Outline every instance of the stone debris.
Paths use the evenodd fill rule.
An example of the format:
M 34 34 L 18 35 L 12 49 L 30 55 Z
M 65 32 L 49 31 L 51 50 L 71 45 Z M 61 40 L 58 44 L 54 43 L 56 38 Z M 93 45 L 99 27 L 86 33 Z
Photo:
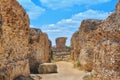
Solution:
M 30 77 L 27 77 L 20 75 L 22 76 L 19 76 L 13 80 L 35 80 Z
M 38 70 L 39 74 L 44 74 L 53 73 L 57 73 L 57 65 L 53 63 L 42 63 L 44 64 L 40 64 Z

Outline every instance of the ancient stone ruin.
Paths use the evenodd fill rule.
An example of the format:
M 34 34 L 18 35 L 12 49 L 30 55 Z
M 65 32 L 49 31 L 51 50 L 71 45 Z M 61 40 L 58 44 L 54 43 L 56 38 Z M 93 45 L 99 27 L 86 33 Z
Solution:
M 30 30 L 29 25 L 29 20 L 28 16 L 23 8 L 18 3 L 16 0 L 0 0 L 0 80 L 16 80 L 25 79 L 34 80 L 30 78 L 29 79 L 30 74 L 30 70 L 34 72 L 35 71 L 36 71 L 39 66 L 40 63 L 49 62 L 50 62 L 51 54 L 51 42 L 48 38 L 47 34 L 42 32 L 41 30 L 32 28 Z
M 56 48 L 58 51 L 62 51 L 66 49 L 66 42 L 67 38 L 65 37 L 60 37 L 56 39 Z
M 12 80 L 17 77 L 21 75 L 28 77 L 30 73 L 29 70 L 29 64 L 27 56 L 28 55 L 28 51 L 29 47 L 28 48 L 29 36 L 29 20 L 28 16 L 25 11 L 18 3 L 16 0 L 0 0 L 0 80 Z
M 73 56 L 73 60 L 81 62 L 80 63 L 80 67 L 82 66 L 83 69 L 89 71 L 93 70 L 92 71 L 92 73 L 94 80 L 120 80 L 120 0 L 119 0 L 118 4 L 117 4 L 115 12 L 110 15 L 107 19 L 102 21 L 96 20 L 84 20 L 81 25 L 80 30 L 76 32 L 73 36 L 71 40 L 71 55 Z
M 101 24 L 102 21 L 101 20 L 89 19 L 87 20 L 83 20 L 80 27 L 78 31 L 74 33 L 72 38 L 71 41 L 71 56 L 74 61 L 76 61 L 80 62 L 80 66 L 81 64 L 80 68 L 84 70 L 91 71 L 93 67 L 93 50 L 95 46 L 94 44 L 96 44 L 92 41 L 91 41 L 93 37 L 94 39 L 93 33 L 94 35 L 93 31 L 94 31 L 98 28 L 97 26 Z
M 31 28 L 30 31 L 29 47 L 29 53 L 30 51 L 29 57 L 30 69 L 32 73 L 38 73 L 38 67 L 41 63 L 50 62 L 51 58 L 51 42 L 48 38 L 47 34 L 42 32 L 40 29 Z
M 60 37 L 56 39 L 56 47 L 53 47 L 52 50 L 52 56 L 53 60 L 58 61 L 66 61 L 70 59 L 70 48 L 67 48 L 66 45 L 66 39 L 68 38 L 64 37 Z
M 40 74 L 47 74 L 50 73 L 48 74 L 53 73 L 57 73 L 57 65 L 53 63 L 44 63 L 40 65 L 39 64 L 38 71 Z
M 93 60 L 94 64 L 93 71 L 94 79 L 97 80 L 120 80 L 120 0 L 119 0 L 118 4 L 117 4 L 115 12 L 110 15 L 102 24 L 97 27 L 99 27 L 96 31 L 95 35 L 94 35 L 96 40 L 98 40 L 97 43 L 96 47 L 94 49 L 94 62 Z
M 71 59 L 75 61 L 79 60 L 78 59 L 78 57 L 80 53 L 80 48 L 79 41 L 79 37 L 78 37 L 79 35 L 79 31 L 77 31 L 72 35 L 71 42 L 71 46 L 70 44 L 71 50 Z
M 30 28 L 29 27 L 30 25 L 28 16 L 23 8 L 19 4 L 16 0 L 0 0 L 0 80 L 33 80 L 30 76 L 30 70 L 32 74 L 33 73 L 50 73 L 57 72 L 57 68 L 56 64 L 46 63 L 51 61 L 51 57 L 53 57 L 53 60 L 60 61 L 68 61 L 71 57 L 75 62 L 78 61 L 80 65 L 80 69 L 91 72 L 94 80 L 120 80 L 120 0 L 116 6 L 115 12 L 110 15 L 107 19 L 102 21 L 100 20 L 91 19 L 83 20 L 80 27 L 78 31 L 73 34 L 71 41 L 71 49 L 65 46 L 67 37 L 60 37 L 56 39 L 56 47 L 53 47 L 51 52 L 51 42 L 48 38 L 47 34 L 42 32 L 40 29 Z M 40 64 L 43 63 L 42 65 Z

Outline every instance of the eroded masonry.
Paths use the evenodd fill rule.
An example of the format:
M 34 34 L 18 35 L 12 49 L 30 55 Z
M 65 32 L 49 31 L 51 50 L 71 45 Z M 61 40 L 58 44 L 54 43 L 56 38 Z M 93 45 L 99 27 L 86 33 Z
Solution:
M 28 16 L 23 8 L 18 4 L 16 0 L 0 0 L 0 34 L 1 32 L 0 37 L 0 80 L 12 80 L 17 77 L 21 75 L 28 77 L 30 73 L 29 70 L 29 64 L 27 56 L 28 54 L 28 46 L 29 30 L 29 20 Z
M 84 20 L 81 25 L 80 30 L 75 33 L 74 34 L 71 40 L 71 55 L 73 60 L 75 61 L 79 61 L 80 63 L 80 67 L 82 70 L 91 71 L 92 71 L 93 79 L 96 80 L 120 80 L 120 0 L 119 0 L 118 5 L 117 3 L 116 8 L 114 12 L 106 19 L 102 21 L 98 20 Z
M 47 34 L 38 29 L 30 29 L 30 25 L 28 16 L 25 11 L 19 3 L 15 0 L 0 0 L 0 80 L 33 80 L 30 76 L 30 71 L 34 73 L 36 71 L 37 73 L 36 69 L 38 70 L 39 65 L 42 63 L 46 62 L 50 62 L 51 50 L 51 42 L 48 38 Z M 37 79 L 39 80 L 39 78 Z

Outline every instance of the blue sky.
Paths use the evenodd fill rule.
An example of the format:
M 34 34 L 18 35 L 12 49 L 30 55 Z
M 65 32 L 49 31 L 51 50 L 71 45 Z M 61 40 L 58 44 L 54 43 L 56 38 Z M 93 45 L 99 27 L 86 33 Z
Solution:
M 67 41 L 67 45 L 70 45 L 70 40 L 73 33 L 78 30 L 79 27 L 82 20 L 87 19 L 103 19 L 107 18 L 108 15 L 110 15 L 110 13 L 114 11 L 116 3 L 119 1 L 117 0 L 18 0 L 18 1 L 24 8 L 28 14 L 30 19 L 30 27 L 38 28 L 42 30 L 42 31 L 47 33 L 49 37 L 49 38 L 52 42 L 53 45 L 55 45 L 55 39 L 58 37 L 68 37 Z

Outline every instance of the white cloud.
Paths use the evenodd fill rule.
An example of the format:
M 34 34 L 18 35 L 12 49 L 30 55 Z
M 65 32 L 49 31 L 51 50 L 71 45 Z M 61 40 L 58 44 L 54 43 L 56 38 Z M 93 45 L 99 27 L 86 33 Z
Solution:
M 30 18 L 31 19 L 35 19 L 41 15 L 41 14 L 46 10 L 36 5 L 30 0 L 18 0 L 18 1 L 26 10 Z
M 112 1 L 110 0 L 40 0 L 40 1 L 43 5 L 44 6 L 45 6 L 52 9 L 57 9 L 61 8 L 70 7 L 74 5 L 84 5 L 82 4 L 90 5 L 94 5 L 107 2 Z
M 30 26 L 31 28 L 35 28 L 37 26 L 31 25 Z
M 70 42 L 70 39 L 73 33 L 78 30 L 79 27 L 82 20 L 87 19 L 104 19 L 110 14 L 108 12 L 104 12 L 93 10 L 86 10 L 88 11 L 78 13 L 78 14 L 73 15 L 70 19 L 64 19 L 54 24 L 43 25 L 41 28 L 43 32 L 49 33 L 48 34 L 50 39 L 52 40 L 54 46 L 55 44 L 55 38 L 64 36 L 67 37 L 68 37 L 67 45 L 68 44 L 69 46 Z
M 55 30 L 46 30 L 47 33 L 52 32 L 53 33 L 57 33 L 62 31 L 58 29 Z

